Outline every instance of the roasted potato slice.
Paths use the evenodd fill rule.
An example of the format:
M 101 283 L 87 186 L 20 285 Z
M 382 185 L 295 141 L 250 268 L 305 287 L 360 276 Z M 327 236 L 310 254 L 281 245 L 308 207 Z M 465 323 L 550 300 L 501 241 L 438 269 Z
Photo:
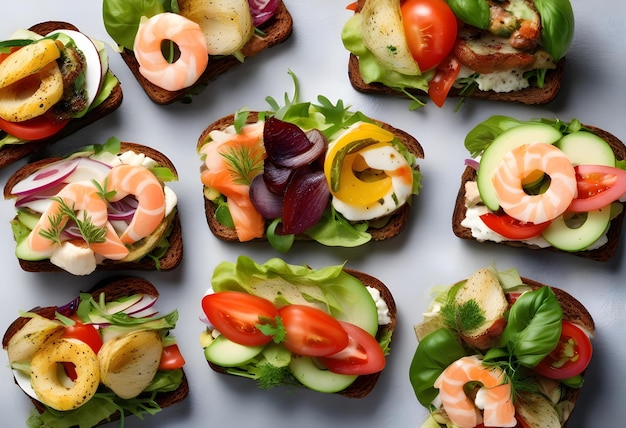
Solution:
M 179 0 L 179 14 L 199 24 L 205 36 L 209 55 L 230 55 L 240 50 L 250 39 L 253 35 L 254 31 L 248 0 L 216 0 L 209 2 L 198 0 Z
M 21 361 L 27 361 L 31 359 L 35 353 L 49 341 L 53 341 L 61 337 L 64 331 L 64 327 L 58 322 L 39 316 L 35 316 L 28 321 L 25 325 L 12 336 L 7 345 L 7 352 L 10 363 Z
M 13 53 L 0 64 L 0 88 L 6 87 L 30 75 L 36 74 L 44 67 L 60 57 L 60 50 L 54 41 L 49 39 L 43 39 L 39 41 L 23 47 Z
M 76 339 L 62 338 L 45 344 L 31 359 L 31 384 L 40 401 L 45 404 L 57 410 L 65 411 L 77 408 L 89 400 L 96 393 L 100 379 L 98 361 L 97 357 L 88 344 Z M 63 382 L 62 378 L 63 374 L 61 363 L 70 363 L 74 365 L 77 377 L 74 382 Z
M 5 120 L 12 122 L 20 122 L 28 120 L 41 115 L 47 111 L 63 97 L 63 78 L 57 63 L 54 61 L 43 67 L 38 73 L 26 77 L 10 85 L 0 89 L 0 117 Z
M 102 383 L 111 389 L 118 396 L 125 399 L 133 398 L 140 394 L 151 382 L 159 367 L 162 350 L 162 339 L 157 331 L 149 330 L 143 330 L 117 336 L 105 342 L 98 353 L 98 358 Z

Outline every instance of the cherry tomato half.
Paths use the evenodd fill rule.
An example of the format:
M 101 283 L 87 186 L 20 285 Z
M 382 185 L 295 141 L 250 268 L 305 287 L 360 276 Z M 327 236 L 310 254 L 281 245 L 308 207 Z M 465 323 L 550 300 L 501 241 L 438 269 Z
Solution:
M 15 137 L 29 141 L 34 141 L 47 138 L 57 133 L 65 127 L 69 120 L 65 120 L 59 121 L 52 118 L 49 115 L 45 114 L 23 122 L 10 122 L 0 118 L 0 129 Z
M 493 231 L 509 239 L 519 240 L 532 238 L 538 236 L 550 225 L 550 221 L 538 224 L 522 222 L 506 214 L 486 213 L 480 216 L 481 220 Z
M 348 346 L 336 354 L 330 356 L 317 358 L 319 361 L 331 371 L 335 373 L 350 375 L 363 375 L 376 373 L 382 370 L 386 364 L 385 354 L 376 339 L 363 329 L 351 323 L 340 321 L 340 323 L 348 334 L 349 340 Z
M 428 94 L 431 99 L 438 107 L 442 107 L 460 71 L 461 65 L 457 58 L 450 54 L 444 61 L 437 65 L 435 74 L 433 78 L 429 83 L 428 90 Z
M 266 335 L 258 328 L 258 324 L 272 324 L 279 312 L 269 300 L 242 292 L 224 291 L 203 296 L 202 307 L 210 322 L 227 338 L 236 343 L 247 346 L 256 346 L 265 344 L 272 340 L 271 336 Z
M 555 350 L 551 353 L 534 368 L 534 371 L 548 378 L 555 379 L 566 379 L 577 375 L 581 373 L 587 368 L 592 356 L 592 345 L 590 339 L 584 331 L 573 323 L 563 320 L 561 337 Z
M 177 344 L 173 344 L 163 348 L 159 368 L 159 370 L 174 370 L 183 367 L 185 364 L 185 360 Z
M 282 344 L 293 353 L 305 356 L 323 356 L 333 354 L 345 348 L 348 344 L 348 334 L 337 320 L 322 310 L 304 305 L 292 304 L 279 308 L 279 314 L 282 319 L 286 334 L 285 339 Z
M 576 172 L 578 196 L 572 202 L 568 208 L 569 211 L 576 212 L 587 212 L 602 208 L 619 199 L 626 191 L 626 171 L 619 168 L 599 165 L 579 165 L 575 167 Z
M 84 324 L 76 320 L 73 325 L 65 327 L 63 335 L 64 338 L 73 338 L 81 341 L 87 344 L 97 354 L 102 345 L 102 339 L 98 331 L 94 325 L 90 324 Z
M 401 12 L 405 36 L 412 55 L 422 71 L 426 71 L 432 69 L 444 60 L 452 50 L 457 36 L 457 20 L 453 12 L 444 0 L 405 0 L 401 6 Z

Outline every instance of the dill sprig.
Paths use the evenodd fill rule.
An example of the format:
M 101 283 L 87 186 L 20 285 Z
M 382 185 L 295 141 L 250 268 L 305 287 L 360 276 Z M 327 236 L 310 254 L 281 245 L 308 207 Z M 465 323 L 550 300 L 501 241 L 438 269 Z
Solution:
M 115 189 L 109 191 L 105 191 L 108 186 L 108 178 L 107 176 L 102 184 L 96 180 L 94 179 L 92 182 L 98 191 L 96 192 L 103 200 L 107 202 L 114 197 L 117 192 Z
M 83 237 L 88 244 L 105 242 L 107 230 L 104 226 L 100 227 L 95 225 L 86 211 L 83 211 L 82 219 L 77 216 L 74 203 L 70 206 L 63 198 L 58 196 L 50 199 L 59 204 L 60 210 L 57 214 L 49 217 L 50 224 L 49 228 L 40 230 L 39 234 L 44 238 L 59 244 L 61 243 L 61 234 L 69 219 L 74 221 Z
M 485 321 L 484 313 L 474 298 L 461 304 L 449 303 L 442 307 L 442 312 L 446 325 L 457 331 L 464 332 L 470 332 L 481 326 Z
M 264 159 L 262 150 L 254 150 L 247 147 L 236 147 L 227 152 L 221 154 L 225 159 L 228 164 L 229 171 L 233 177 L 234 182 L 238 184 L 249 185 L 254 177 L 255 176 L 263 171 Z

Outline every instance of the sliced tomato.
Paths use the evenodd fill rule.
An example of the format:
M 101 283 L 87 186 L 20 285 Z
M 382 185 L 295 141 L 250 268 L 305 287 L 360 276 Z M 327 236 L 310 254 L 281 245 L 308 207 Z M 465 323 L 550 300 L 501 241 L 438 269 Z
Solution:
M 518 240 L 529 239 L 540 235 L 549 225 L 550 221 L 538 224 L 523 222 L 516 219 L 506 214 L 486 213 L 480 216 L 481 220 L 493 231 L 509 239 Z
M 331 371 L 335 373 L 350 375 L 360 375 L 371 374 L 379 372 L 385 367 L 386 363 L 384 352 L 375 338 L 366 331 L 356 325 L 341 321 L 339 322 L 348 334 L 349 342 L 345 348 L 336 354 L 325 357 L 317 358 L 321 363 Z
M 65 327 L 63 335 L 64 338 L 72 338 L 77 339 L 87 344 L 97 354 L 102 345 L 102 339 L 96 327 L 91 324 L 85 324 L 78 321 L 75 321 L 73 325 Z
M 435 74 L 433 78 L 429 83 L 428 90 L 428 94 L 431 99 L 438 107 L 442 107 L 460 71 L 461 65 L 457 58 L 450 54 L 446 59 L 437 66 Z
M 278 309 L 285 329 L 285 339 L 282 343 L 287 349 L 296 354 L 304 356 L 323 356 L 333 354 L 345 348 L 348 344 L 348 335 L 340 323 L 330 315 L 319 309 L 305 305 L 291 304 Z
M 66 126 L 69 120 L 57 120 L 46 114 L 21 122 L 11 122 L 0 118 L 0 129 L 11 135 L 24 140 L 33 141 L 44 139 L 56 134 Z
M 273 324 L 278 312 L 273 303 L 266 299 L 241 292 L 225 291 L 211 294 L 204 296 L 202 300 L 202 307 L 206 315 L 215 328 L 227 338 L 236 343 L 247 346 L 256 346 L 268 343 L 273 338 L 259 330 L 260 324 Z
M 349 3 L 346 7 L 346 10 L 356 11 L 357 7 L 357 2 L 351 2 L 353 3 Z
M 580 374 L 586 369 L 591 359 L 593 351 L 591 341 L 585 332 L 575 324 L 567 321 L 563 321 L 561 336 L 558 344 L 553 352 L 552 352 L 534 368 L 534 371 L 548 378 L 555 379 L 566 379 Z
M 574 199 L 568 208 L 568 211 L 575 212 L 587 212 L 602 208 L 617 200 L 626 193 L 626 171 L 614 167 L 599 165 L 579 165 L 575 167 L 576 174 L 578 195 L 576 199 Z
M 159 370 L 174 370 L 183 367 L 185 364 L 185 360 L 177 344 L 172 344 L 164 347 L 162 353 L 159 368 Z
M 448 4 L 443 0 L 407 0 L 402 3 L 401 8 L 402 21 L 409 50 L 422 71 L 431 70 L 444 60 L 452 50 L 457 36 L 457 19 Z

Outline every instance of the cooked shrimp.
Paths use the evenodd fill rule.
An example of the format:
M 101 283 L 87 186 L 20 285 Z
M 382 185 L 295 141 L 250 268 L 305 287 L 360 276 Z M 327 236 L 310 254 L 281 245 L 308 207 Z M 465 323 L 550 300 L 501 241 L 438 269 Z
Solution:
M 142 166 L 128 165 L 123 164 L 113 167 L 105 180 L 106 192 L 114 194 L 108 198 L 112 202 L 118 201 L 129 195 L 134 195 L 138 203 L 134 216 L 126 229 L 120 236 L 121 241 L 126 244 L 131 244 L 149 235 L 157 228 L 164 218 L 166 207 L 165 196 L 162 184 L 150 170 Z
M 448 416 L 453 423 L 461 428 L 467 428 L 474 427 L 482 422 L 487 427 L 512 427 L 516 426 L 515 410 L 512 399 L 511 384 L 506 382 L 506 377 L 503 371 L 497 368 L 490 368 L 483 365 L 481 360 L 476 356 L 467 356 L 459 359 L 446 368 L 434 383 L 434 387 L 439 389 L 439 397 Z M 463 386 L 469 382 L 478 382 L 482 384 L 477 395 L 475 404 L 466 394 Z M 483 414 L 479 411 L 478 404 L 483 410 Z
M 205 36 L 198 24 L 178 14 L 166 12 L 161 13 L 141 22 L 135 38 L 133 50 L 139 65 L 139 72 L 152 83 L 169 91 L 176 91 L 193 85 L 206 69 L 209 60 Z M 168 62 L 163 55 L 161 48 L 164 41 L 173 41 L 180 51 L 180 56 L 172 63 Z
M 237 163 L 245 160 L 251 164 L 251 175 L 260 172 L 256 169 L 262 168 L 265 153 L 262 144 L 263 122 L 257 124 L 245 126 L 240 134 L 228 134 L 224 132 L 219 133 L 219 138 L 203 146 L 201 152 L 206 155 L 205 162 L 206 169 L 201 172 L 201 180 L 204 185 L 219 192 L 227 198 L 227 203 L 240 241 L 247 241 L 264 236 L 265 220 L 252 204 L 249 194 L 250 182 L 253 177 L 241 175 L 242 170 Z
M 577 194 L 577 183 L 574 167 L 566 155 L 557 148 L 552 145 L 544 143 L 532 143 L 517 147 L 505 155 L 496 169 L 492 181 L 500 205 L 506 213 L 520 221 L 538 224 L 554 219 L 563 213 L 568 207 Z M 550 185 L 545 192 L 535 195 L 531 195 L 525 192 L 522 185 L 524 179 L 538 171 L 542 172 L 550 177 Z
M 82 243 L 78 244 L 75 240 L 75 245 L 88 246 L 94 251 L 106 258 L 115 259 L 120 259 L 128 255 L 128 250 L 120 240 L 108 221 L 107 204 L 98 193 L 98 189 L 92 184 L 88 182 L 73 182 L 64 187 L 57 195 L 58 200 L 53 200 L 42 215 L 28 237 L 28 245 L 35 251 L 50 255 L 57 249 L 60 242 L 45 236 L 54 231 L 60 232 L 71 218 L 62 212 L 62 203 L 76 211 L 84 211 L 92 225 L 99 228 L 107 227 L 105 242 Z M 78 218 L 83 219 L 79 214 Z

